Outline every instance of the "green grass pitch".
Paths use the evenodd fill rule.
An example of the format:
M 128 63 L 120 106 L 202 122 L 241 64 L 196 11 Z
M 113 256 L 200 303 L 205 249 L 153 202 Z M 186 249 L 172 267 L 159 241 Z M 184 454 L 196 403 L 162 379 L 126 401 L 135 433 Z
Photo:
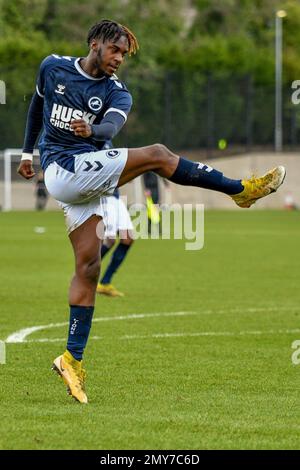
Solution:
M 184 241 L 137 241 L 114 281 L 117 287 L 127 293 L 125 298 L 117 299 L 98 297 L 91 336 L 85 355 L 89 404 L 84 407 L 68 397 L 61 381 L 50 369 L 52 360 L 64 350 L 67 326 L 59 326 L 34 332 L 26 338 L 31 342 L 7 345 L 7 363 L 0 366 L 0 449 L 11 449 L 297 449 L 300 444 L 300 366 L 292 363 L 292 342 L 300 338 L 299 272 L 300 260 L 300 216 L 298 212 L 240 210 L 232 212 L 205 212 L 205 245 L 203 251 L 184 251 Z M 12 333 L 24 328 L 68 321 L 67 290 L 73 267 L 72 251 L 66 236 L 62 213 L 0 213 L 0 339 L 4 340 Z M 35 233 L 35 226 L 45 226 L 46 233 Z M 124 319 L 133 314 L 146 316 Z

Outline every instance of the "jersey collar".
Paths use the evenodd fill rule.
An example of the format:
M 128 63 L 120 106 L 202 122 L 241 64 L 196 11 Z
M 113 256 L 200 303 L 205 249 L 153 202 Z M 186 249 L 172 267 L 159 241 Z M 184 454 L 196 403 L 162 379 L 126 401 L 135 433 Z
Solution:
M 100 78 L 96 78 L 91 76 L 88 74 L 80 67 L 79 62 L 81 58 L 82 57 L 80 57 L 75 60 L 74 64 L 77 71 L 86 78 L 91 79 L 89 80 L 100 81 L 107 77 L 104 74 L 104 76 Z

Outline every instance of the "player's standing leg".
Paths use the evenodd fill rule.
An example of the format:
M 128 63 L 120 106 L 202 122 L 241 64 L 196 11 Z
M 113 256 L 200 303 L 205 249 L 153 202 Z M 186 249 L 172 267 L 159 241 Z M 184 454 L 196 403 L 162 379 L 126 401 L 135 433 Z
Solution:
M 85 376 L 85 372 L 82 366 L 82 357 L 88 338 L 91 326 L 94 309 L 96 288 L 100 271 L 100 254 L 99 256 L 101 242 L 97 235 L 97 228 L 100 218 L 94 215 L 79 227 L 70 233 L 70 239 L 74 250 L 75 262 L 75 273 L 71 282 L 69 293 L 70 317 L 69 330 L 67 346 L 65 353 L 54 360 L 53 369 L 60 374 L 68 388 L 71 395 L 81 403 L 87 403 L 87 398 L 84 385 Z

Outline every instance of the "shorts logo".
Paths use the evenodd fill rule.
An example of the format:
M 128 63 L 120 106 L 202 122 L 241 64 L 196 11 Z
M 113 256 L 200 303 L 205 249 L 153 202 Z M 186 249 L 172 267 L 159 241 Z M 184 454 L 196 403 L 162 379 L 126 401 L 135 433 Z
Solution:
M 103 104 L 101 99 L 100 98 L 93 96 L 95 97 L 91 97 L 88 102 L 88 105 L 91 110 L 97 112 L 101 109 Z
M 100 161 L 95 161 L 92 163 L 88 161 L 85 161 L 86 166 L 84 170 L 82 171 L 90 171 L 92 169 L 96 172 L 101 170 L 103 167 L 103 166 Z M 94 168 L 93 164 L 94 162 L 96 166 Z
M 109 158 L 116 158 L 120 155 L 120 151 L 116 150 L 111 150 L 106 152 L 106 156 Z

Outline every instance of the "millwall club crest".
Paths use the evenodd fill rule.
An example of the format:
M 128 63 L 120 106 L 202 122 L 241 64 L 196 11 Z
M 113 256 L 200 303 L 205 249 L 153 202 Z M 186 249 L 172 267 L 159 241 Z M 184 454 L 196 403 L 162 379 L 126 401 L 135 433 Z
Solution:
M 89 107 L 92 111 L 97 112 L 101 110 L 103 104 L 101 99 L 98 97 L 94 97 L 96 96 L 89 98 L 88 105 Z
M 110 150 L 106 152 L 106 156 L 109 158 L 113 159 L 118 157 L 120 155 L 120 151 L 116 150 Z

